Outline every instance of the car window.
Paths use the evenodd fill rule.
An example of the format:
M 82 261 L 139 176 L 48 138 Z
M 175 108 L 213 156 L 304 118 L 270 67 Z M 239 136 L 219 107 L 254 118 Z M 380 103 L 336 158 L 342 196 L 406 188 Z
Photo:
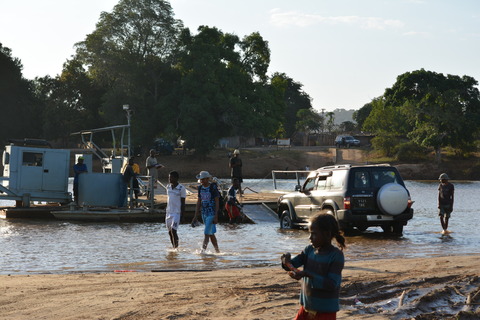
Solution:
M 317 190 L 324 190 L 326 186 L 326 181 L 327 177 L 325 176 L 321 176 L 318 178 L 317 185 Z
M 314 189 L 315 185 L 315 177 L 310 177 L 312 178 L 307 178 L 307 179 L 304 184 L 303 190 L 306 191 L 312 191 Z
M 344 185 L 344 182 L 347 171 L 345 170 L 340 170 L 338 171 L 333 171 L 332 177 L 331 178 L 331 182 L 330 189 L 342 189 Z
M 373 172 L 372 170 L 372 175 L 374 182 L 374 186 L 377 187 L 381 187 L 386 184 L 389 183 L 399 183 L 398 180 L 399 178 L 394 170 L 374 170 Z
M 371 187 L 370 178 L 368 174 L 368 172 L 362 171 L 358 171 L 354 173 L 354 188 L 369 188 Z

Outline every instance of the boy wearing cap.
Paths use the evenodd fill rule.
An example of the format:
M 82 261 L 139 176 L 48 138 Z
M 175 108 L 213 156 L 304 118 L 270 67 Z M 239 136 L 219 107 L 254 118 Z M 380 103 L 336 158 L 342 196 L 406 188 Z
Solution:
M 446 173 L 442 173 L 439 177 L 440 183 L 438 189 L 438 205 L 440 220 L 443 229 L 442 234 L 449 233 L 448 228 L 448 224 L 451 213 L 453 211 L 454 195 L 454 185 L 448 181 L 450 179 Z
M 217 253 L 220 252 L 215 234 L 216 232 L 216 225 L 218 221 L 219 201 L 220 194 L 215 184 L 211 184 L 210 181 L 211 175 L 206 171 L 201 171 L 196 177 L 201 185 L 198 188 L 198 196 L 195 213 L 192 223 L 192 225 L 197 221 L 197 217 L 201 209 L 202 219 L 205 225 L 204 234 L 204 239 L 202 249 L 205 251 L 210 240 Z
M 74 198 L 74 202 L 78 205 L 79 197 L 79 191 L 78 186 L 79 176 L 80 174 L 88 172 L 86 164 L 84 164 L 84 158 L 83 156 L 79 156 L 77 162 L 73 167 L 74 174 L 73 189 Z

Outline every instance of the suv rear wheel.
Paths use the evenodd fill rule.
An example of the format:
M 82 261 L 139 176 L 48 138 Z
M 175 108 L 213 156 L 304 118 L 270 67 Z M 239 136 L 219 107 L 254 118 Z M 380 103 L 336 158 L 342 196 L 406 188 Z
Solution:
M 284 210 L 286 211 L 283 211 L 280 219 L 280 225 L 281 229 L 292 229 L 293 226 L 292 223 L 289 211 L 288 210 Z

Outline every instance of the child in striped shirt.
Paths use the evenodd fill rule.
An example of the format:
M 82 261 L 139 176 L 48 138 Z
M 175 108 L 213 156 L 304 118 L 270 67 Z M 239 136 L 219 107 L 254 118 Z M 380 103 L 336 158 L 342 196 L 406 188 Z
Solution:
M 331 214 L 321 213 L 311 218 L 309 225 L 310 239 L 311 244 L 306 247 L 300 254 L 292 258 L 289 253 L 282 255 L 282 267 L 287 270 L 290 276 L 297 280 L 302 280 L 302 284 L 300 298 L 301 307 L 295 319 L 296 320 L 335 320 L 337 311 L 339 310 L 339 295 L 341 280 L 341 275 L 344 265 L 344 259 L 343 250 L 345 247 L 345 239 L 340 232 L 338 224 L 335 218 Z M 337 241 L 338 247 L 332 245 L 333 238 Z M 303 266 L 303 270 L 296 269 Z

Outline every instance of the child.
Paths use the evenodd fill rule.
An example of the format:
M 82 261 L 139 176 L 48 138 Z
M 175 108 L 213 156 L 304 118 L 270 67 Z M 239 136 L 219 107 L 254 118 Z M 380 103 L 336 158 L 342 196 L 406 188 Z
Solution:
M 341 280 L 341 275 L 344 265 L 344 256 L 342 251 L 345 247 L 345 239 L 340 233 L 338 224 L 335 218 L 329 214 L 321 213 L 311 218 L 309 225 L 310 239 L 311 244 L 306 247 L 301 253 L 291 260 L 289 253 L 282 255 L 282 266 L 285 270 L 289 271 L 289 275 L 296 280 L 303 280 L 300 298 L 301 307 L 294 320 L 336 320 L 336 313 L 339 309 L 339 295 Z M 331 244 L 334 237 L 340 249 Z M 303 265 L 303 270 L 295 269 Z
M 239 207 L 241 207 L 241 205 L 238 201 L 236 197 L 236 190 L 239 190 L 240 186 L 240 182 L 237 178 L 233 178 L 232 181 L 232 186 L 229 188 L 227 193 L 228 199 L 225 205 L 225 208 L 228 214 L 229 218 L 229 222 L 230 224 L 237 223 L 239 222 L 240 216 L 240 211 Z
M 201 184 L 198 188 L 198 198 L 194 217 L 192 223 L 193 226 L 197 220 L 197 216 L 201 209 L 202 220 L 203 220 L 205 226 L 204 233 L 203 250 L 206 250 L 210 239 L 217 253 L 220 252 L 215 234 L 216 232 L 216 225 L 218 221 L 219 201 L 220 194 L 215 184 L 210 184 L 211 175 L 206 171 L 201 171 L 197 178 Z
M 166 226 L 168 230 L 171 242 L 174 249 L 178 248 L 179 242 L 177 231 L 178 227 L 180 223 L 181 215 L 185 214 L 185 208 L 186 188 L 178 182 L 179 178 L 179 174 L 175 171 L 171 171 L 169 174 L 169 183 L 167 186 L 167 197 L 166 220 Z
M 450 216 L 453 210 L 454 196 L 454 185 L 448 181 L 450 179 L 446 173 L 442 173 L 439 177 L 440 183 L 438 189 L 438 205 L 440 220 L 442 228 L 442 234 L 446 234 L 449 233 L 448 228 L 448 224 Z

